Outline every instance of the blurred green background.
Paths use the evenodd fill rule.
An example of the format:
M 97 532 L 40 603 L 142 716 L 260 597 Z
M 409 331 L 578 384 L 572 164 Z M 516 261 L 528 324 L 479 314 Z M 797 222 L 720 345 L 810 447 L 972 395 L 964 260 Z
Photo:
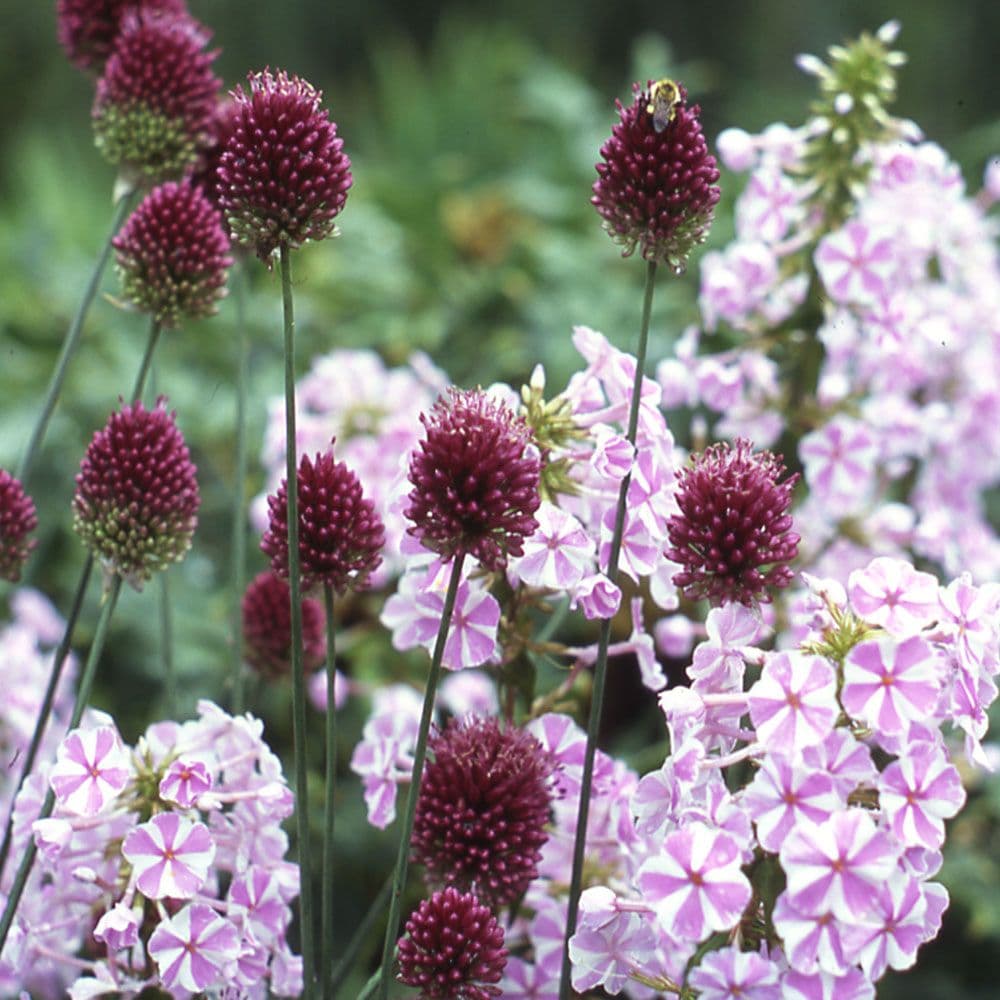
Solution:
M 814 89 L 793 60 L 898 17 L 903 21 L 898 46 L 908 53 L 895 114 L 914 119 L 958 160 L 975 191 L 987 158 L 1000 150 L 996 87 L 1000 8 L 995 2 L 721 2 L 705 5 L 625 2 L 406 3 L 232 2 L 190 0 L 191 11 L 213 29 L 220 73 L 229 87 L 264 65 L 299 73 L 321 87 L 354 164 L 355 184 L 340 222 L 342 239 L 302 250 L 296 260 L 300 372 L 314 354 L 339 346 L 371 346 L 397 364 L 415 349 L 427 350 L 457 383 L 522 382 L 542 360 L 557 391 L 577 362 L 568 338 L 573 324 L 584 322 L 626 347 L 636 328 L 643 268 L 618 256 L 588 202 L 599 147 L 614 120 L 614 98 L 629 99 L 631 80 L 669 75 L 682 79 L 700 104 L 709 141 L 730 124 L 755 132 L 775 120 L 801 124 Z M 113 172 L 93 148 L 89 120 L 93 81 L 68 66 L 55 40 L 54 3 L 3 3 L 0 72 L 0 466 L 15 468 L 64 333 L 109 225 Z M 201 525 L 191 558 L 171 572 L 183 714 L 199 695 L 224 698 L 233 600 L 228 584 L 233 448 L 235 313 L 231 298 L 217 318 L 165 335 L 157 357 L 157 386 L 178 410 L 199 466 L 203 497 Z M 88 440 L 134 377 L 147 325 L 103 298 L 97 301 L 31 485 L 43 521 L 31 580 L 66 608 L 83 558 L 67 515 L 74 471 Z M 921 951 L 921 971 L 887 979 L 878 992 L 882 997 L 994 997 L 1000 994 L 1000 834 L 1000 783 L 985 781 L 952 832 L 946 875 L 955 901 L 939 941 Z M 127 739 L 165 711 L 149 598 L 128 592 L 118 612 L 99 702 L 115 710 Z M 254 262 L 246 273 L 252 346 L 251 456 L 259 453 L 265 400 L 281 392 L 280 295 L 276 277 Z M 342 834 L 345 880 L 342 927 L 352 928 L 391 864 L 395 834 L 372 835 L 360 811 L 360 789 L 346 777 Z M 681 328 L 696 320 L 697 254 L 687 280 L 659 284 L 650 357 L 660 358 Z M 260 705 L 274 743 L 288 745 L 286 693 L 264 691 Z M 732 234 L 730 208 L 743 180 L 724 177 L 724 198 L 709 245 L 723 246 Z M 356 703 L 344 721 L 343 770 L 366 709 Z M 78 640 L 83 650 L 96 617 L 95 591 Z M 374 646 L 368 667 L 376 677 L 385 665 Z M 264 567 L 251 537 L 250 573 Z M 264 486 L 255 461 L 249 494 Z M 102 287 L 118 293 L 111 270 Z

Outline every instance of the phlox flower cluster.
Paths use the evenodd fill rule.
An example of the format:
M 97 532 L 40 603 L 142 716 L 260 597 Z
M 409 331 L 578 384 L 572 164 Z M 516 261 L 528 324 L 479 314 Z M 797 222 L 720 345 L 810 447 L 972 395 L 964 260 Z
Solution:
M 279 996 L 298 996 L 302 985 L 300 959 L 291 953 L 285 939 L 299 885 L 298 867 L 284 859 L 289 842 L 281 824 L 292 812 L 292 797 L 277 759 L 262 739 L 262 723 L 250 716 L 232 717 L 210 702 L 201 701 L 194 721 L 153 723 L 133 747 L 125 746 L 111 718 L 93 711 L 59 743 L 54 763 L 30 776 L 16 801 L 13 857 L 20 856 L 29 837 L 33 837 L 40 853 L 0 960 L 2 991 L 30 988 L 34 996 L 69 996 L 77 1000 L 111 994 L 130 997 L 155 988 L 174 994 L 255 995 L 266 989 Z M 35 820 L 48 786 L 57 803 L 50 819 Z M 15 865 L 4 872 L 3 891 L 9 891 Z

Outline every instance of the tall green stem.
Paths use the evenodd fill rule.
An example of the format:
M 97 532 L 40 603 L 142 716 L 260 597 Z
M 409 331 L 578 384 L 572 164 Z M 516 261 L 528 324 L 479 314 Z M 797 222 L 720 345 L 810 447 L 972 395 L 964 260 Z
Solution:
M 428 738 L 443 655 L 460 582 L 465 553 L 460 551 L 454 559 L 427 681 L 411 779 L 400 837 L 387 925 L 384 943 L 378 993 L 379 1000 L 387 1000 L 390 983 L 403 894 L 407 879 L 411 837 L 425 758 Z
M 84 710 L 89 701 L 98 662 L 103 650 L 112 614 L 120 592 L 122 581 L 121 576 L 115 575 L 106 595 L 89 654 L 81 678 L 68 728 L 69 732 L 78 727 Z M 6 941 L 14 916 L 23 893 L 37 853 L 37 849 L 34 838 L 30 838 L 18 869 L 0 921 L 0 951 Z M 53 791 L 49 789 L 38 817 L 39 820 L 49 818 L 54 808 L 55 798 Z
M 326 628 L 326 680 L 327 684 L 325 738 L 325 797 L 323 834 L 320 966 L 320 979 L 324 1000 L 333 1000 L 334 988 L 331 976 L 333 943 L 334 895 L 333 891 L 335 803 L 337 750 L 337 728 L 335 690 L 335 656 L 334 593 L 330 583 L 324 585 L 324 601 Z
M 560 1000 L 569 1000 L 571 993 L 571 967 L 568 949 L 568 943 L 576 928 L 586 848 L 586 839 L 597 739 L 602 713 L 612 621 L 609 617 L 601 622 L 595 666 L 584 763 L 574 845 L 573 862 L 567 913 L 567 922 L 560 983 Z M 634 446 L 637 433 L 643 374 L 645 363 L 656 269 L 656 261 L 648 261 L 647 266 L 634 380 L 626 439 Z M 617 584 L 619 562 L 631 475 L 627 474 L 621 482 L 606 575 L 611 583 Z
M 82 299 L 65 337 L 43 401 L 42 407 L 22 457 L 17 476 L 22 484 L 26 484 L 52 415 L 57 404 L 70 363 L 78 347 L 86 317 L 98 289 L 112 249 L 111 242 L 121 226 L 132 202 L 134 192 L 130 191 L 121 196 L 115 206 L 111 228 L 86 288 Z
M 283 242 L 280 248 L 280 263 L 283 305 L 285 369 L 286 452 L 287 527 L 288 541 L 291 635 L 291 658 L 293 685 L 293 750 L 295 762 L 297 839 L 300 876 L 299 914 L 303 967 L 303 997 L 307 1000 L 314 995 L 315 983 L 314 935 L 312 899 L 313 892 L 308 805 L 308 773 L 306 757 L 306 691 L 303 658 L 302 619 L 297 481 L 294 336 L 295 331 L 289 247 Z
M 234 640 L 231 701 L 234 716 L 242 712 L 244 704 L 243 661 L 244 654 L 241 601 L 246 585 L 246 477 L 247 453 L 246 415 L 249 377 L 248 350 L 246 328 L 246 287 L 248 274 L 241 266 L 235 274 L 235 288 L 237 335 L 237 383 L 236 406 L 235 498 L 232 540 L 232 576 L 234 600 L 233 619 L 233 634 Z
M 18 792 L 31 772 L 53 707 L 55 695 L 71 645 L 73 635 L 93 568 L 95 558 L 91 552 L 87 554 L 61 641 L 54 655 L 48 683 L 39 711 L 34 730 L 17 787 Z M 141 398 L 150 367 L 151 360 L 162 327 L 154 321 L 151 325 L 142 361 L 138 370 L 132 393 L 133 400 Z M 0 875 L 4 869 L 9 854 L 13 825 L 13 803 L 18 795 L 15 791 L 2 842 L 0 846 Z

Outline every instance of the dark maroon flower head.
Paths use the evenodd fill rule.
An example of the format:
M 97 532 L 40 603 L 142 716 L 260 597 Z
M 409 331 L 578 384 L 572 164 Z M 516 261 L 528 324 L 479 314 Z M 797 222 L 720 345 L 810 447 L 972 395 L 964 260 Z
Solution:
M 139 9 L 145 12 L 160 12 L 177 17 L 188 16 L 185 0 L 57 0 L 57 37 L 69 60 L 80 70 L 101 69 L 111 52 L 119 31 L 123 14 L 130 10 Z
M 222 228 L 221 217 L 200 189 L 186 181 L 180 183 L 168 182 L 152 190 L 130 216 L 113 241 L 125 298 L 141 311 L 149 313 L 164 326 L 173 327 L 182 319 L 211 316 L 217 311 L 217 301 L 226 294 L 227 269 L 233 264 L 228 254 L 229 242 Z
M 514 727 L 501 728 L 496 719 L 451 720 L 445 729 L 434 733 L 428 745 L 429 757 L 421 782 L 411 841 L 414 861 L 425 866 L 429 886 L 449 885 L 468 891 L 496 908 L 517 901 L 537 874 L 537 865 L 548 836 L 545 828 L 551 817 L 553 759 L 530 733 Z
M 139 401 L 113 412 L 104 428 L 96 432 L 83 458 L 73 501 L 74 529 L 109 572 L 120 575 L 139 590 L 152 574 L 181 559 L 190 547 L 200 502 L 195 469 L 173 413 L 167 411 L 163 396 L 152 410 L 146 410 Z
M 368 577 L 381 562 L 381 550 L 384 544 L 384 526 L 371 501 L 363 497 L 361 485 L 354 473 L 343 463 L 335 462 L 331 452 L 316 455 L 314 462 L 305 454 L 300 461 L 297 477 L 299 520 L 299 546 L 302 587 L 307 590 L 326 584 L 339 594 L 365 586 Z M 284 579 L 289 577 L 287 481 L 283 480 L 277 494 L 268 497 L 269 525 L 260 547 L 271 559 L 272 570 Z
M 191 183 L 200 189 L 215 208 L 219 211 L 222 225 L 227 237 L 231 236 L 228 225 L 218 200 L 217 173 L 222 154 L 227 144 L 235 124 L 236 114 L 236 104 L 230 95 L 224 95 L 218 101 L 207 132 L 207 139 L 189 176 Z
M 473 896 L 449 887 L 424 900 L 406 923 L 404 936 L 398 943 L 398 978 L 402 983 L 420 989 L 419 1000 L 487 1000 L 502 994 L 495 985 L 502 977 L 508 953 L 504 946 L 504 933 L 490 909 Z
M 691 250 L 706 238 L 720 194 L 717 184 L 719 173 L 715 158 L 709 154 L 699 119 L 700 107 L 686 105 L 686 89 L 670 80 L 662 80 L 642 88 L 633 84 L 635 99 L 627 108 L 616 102 L 620 119 L 600 151 L 604 162 L 595 165 L 599 176 L 593 187 L 592 203 L 603 219 L 605 228 L 627 256 L 638 249 L 645 260 L 666 263 L 676 269 L 682 269 Z
M 799 536 L 791 530 L 793 523 L 788 511 L 798 474 L 782 480 L 786 471 L 781 458 L 767 451 L 752 453 L 752 443 L 739 439 L 734 447 L 724 442 L 709 447 L 678 474 L 676 498 L 680 512 L 669 519 L 667 556 L 684 567 L 673 577 L 673 581 L 690 599 L 707 598 L 714 604 L 737 602 L 747 605 L 772 599 L 766 589 L 787 586 L 794 575 L 787 564 L 797 556 Z
M 321 106 L 321 93 L 304 80 L 279 70 L 275 75 L 268 70 L 248 75 L 248 93 L 239 86 L 232 94 L 236 108 L 228 141 L 220 157 L 217 180 L 218 199 L 235 241 L 252 248 L 265 262 L 282 243 L 294 249 L 307 240 L 320 240 L 334 233 L 334 221 L 344 205 L 352 180 L 349 157 L 342 150 L 343 140 L 337 137 L 335 125 Z
M 15 583 L 19 580 L 22 568 L 36 542 L 27 536 L 37 527 L 36 509 L 32 499 L 24 490 L 21 481 L 0 467 L 0 579 Z
M 291 671 L 291 616 L 290 589 L 288 583 L 269 571 L 264 571 L 256 576 L 246 589 L 242 602 L 242 616 L 245 658 L 248 664 L 263 675 L 272 679 L 289 676 Z M 306 597 L 302 602 L 303 648 L 303 665 L 308 672 L 316 669 L 325 659 L 325 627 L 323 607 L 318 601 Z
M 529 427 L 506 406 L 479 389 L 467 391 L 452 389 L 438 400 L 430 412 L 420 415 L 426 434 L 410 458 L 409 477 L 412 487 L 405 516 L 414 523 L 408 530 L 425 547 L 448 559 L 460 552 L 472 554 L 489 570 L 504 568 L 508 555 L 522 555 L 524 539 L 534 532 L 538 524 L 533 516 L 539 505 L 540 458 Z
M 203 50 L 210 33 L 192 18 L 130 11 L 122 18 L 121 29 L 98 83 L 92 115 L 97 145 L 106 158 L 130 176 L 149 184 L 180 177 L 196 163 L 199 151 L 207 144 L 221 84 L 210 67 L 217 53 Z

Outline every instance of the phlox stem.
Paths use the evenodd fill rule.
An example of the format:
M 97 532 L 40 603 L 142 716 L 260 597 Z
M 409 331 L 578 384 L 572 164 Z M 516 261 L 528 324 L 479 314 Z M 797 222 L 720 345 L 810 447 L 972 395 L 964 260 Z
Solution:
M 333 891 L 335 804 L 337 748 L 337 729 L 335 689 L 335 655 L 334 592 L 330 583 L 324 583 L 324 603 L 326 627 L 326 679 L 327 683 L 325 733 L 325 794 L 322 862 L 321 936 L 320 951 L 320 979 L 324 1000 L 332 1000 L 335 991 L 331 977 L 333 942 L 334 895 Z
M 249 378 L 249 357 L 246 324 L 247 272 L 241 267 L 234 273 L 237 337 L 237 348 L 235 476 L 232 545 L 232 582 L 234 598 L 233 621 L 233 656 L 231 686 L 231 703 L 234 716 L 242 713 L 244 704 L 243 661 L 244 656 L 241 600 L 246 586 L 246 483 L 247 449 L 246 416 Z

